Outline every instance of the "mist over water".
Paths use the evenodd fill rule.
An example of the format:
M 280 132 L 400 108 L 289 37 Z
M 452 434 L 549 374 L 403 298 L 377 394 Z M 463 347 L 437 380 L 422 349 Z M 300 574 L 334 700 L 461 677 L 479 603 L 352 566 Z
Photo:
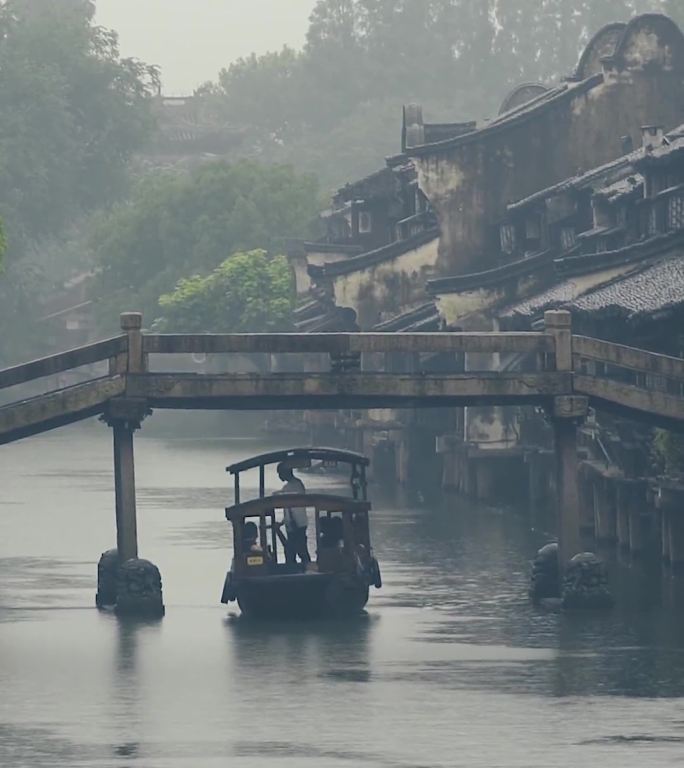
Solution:
M 165 440 L 139 436 L 136 441 L 141 553 L 161 567 L 168 616 L 157 624 L 128 623 L 94 610 L 97 558 L 115 542 L 110 434 L 96 423 L 0 448 L 0 707 L 0 766 L 129 766 L 138 768 L 283 765 L 296 766 L 563 766 L 579 763 L 611 767 L 677 765 L 684 742 L 684 621 L 671 608 L 679 583 L 634 568 L 620 570 L 618 608 L 608 615 L 565 616 L 532 608 L 526 598 L 528 561 L 539 542 L 511 510 L 475 508 L 451 497 L 438 509 L 413 509 L 391 498 L 391 489 L 372 486 L 374 545 L 383 570 L 384 588 L 372 592 L 366 615 L 351 623 L 252 625 L 239 618 L 237 608 L 220 606 L 219 595 L 230 554 L 230 534 L 222 509 L 233 500 L 224 466 L 237 459 L 274 446 L 250 440 Z M 309 475 L 308 487 L 328 486 L 334 480 Z

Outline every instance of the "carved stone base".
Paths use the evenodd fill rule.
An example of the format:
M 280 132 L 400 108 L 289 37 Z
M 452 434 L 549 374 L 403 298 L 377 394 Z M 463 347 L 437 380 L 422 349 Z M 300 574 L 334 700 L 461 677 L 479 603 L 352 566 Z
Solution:
M 532 564 L 531 580 L 529 594 L 533 601 L 538 602 L 545 599 L 560 598 L 561 590 L 558 551 L 558 543 L 551 543 L 539 550 Z
M 118 551 L 114 548 L 103 553 L 98 564 L 98 587 L 96 597 L 96 605 L 99 609 L 110 608 L 116 604 L 117 592 L 117 585 L 119 570 L 119 562 Z
M 163 601 L 161 576 L 158 568 L 152 563 L 146 560 L 138 559 L 132 559 L 122 564 L 119 569 L 117 588 L 116 613 L 122 616 L 133 616 L 147 618 L 161 618 L 165 612 Z
M 592 553 L 583 553 L 574 556 L 565 569 L 563 581 L 562 599 L 564 608 L 573 610 L 580 609 L 606 609 L 612 607 L 614 602 L 609 590 L 607 571 L 605 563 Z

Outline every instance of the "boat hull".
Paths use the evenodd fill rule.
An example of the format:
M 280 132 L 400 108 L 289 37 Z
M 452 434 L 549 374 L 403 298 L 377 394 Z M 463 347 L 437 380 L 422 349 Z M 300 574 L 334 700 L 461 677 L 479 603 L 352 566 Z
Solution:
M 365 581 L 355 576 L 335 574 L 295 574 L 273 578 L 244 578 L 233 584 L 232 589 L 242 613 L 247 616 L 271 619 L 278 619 L 352 616 L 360 613 L 367 603 L 369 595 L 369 586 Z

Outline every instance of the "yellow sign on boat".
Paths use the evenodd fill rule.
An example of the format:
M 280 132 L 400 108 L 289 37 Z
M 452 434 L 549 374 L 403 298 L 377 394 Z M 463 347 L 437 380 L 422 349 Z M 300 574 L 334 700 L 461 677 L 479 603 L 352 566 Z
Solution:
M 247 565 L 250 566 L 258 566 L 263 565 L 264 561 L 263 557 L 259 556 L 256 556 L 252 557 L 248 557 L 247 560 Z

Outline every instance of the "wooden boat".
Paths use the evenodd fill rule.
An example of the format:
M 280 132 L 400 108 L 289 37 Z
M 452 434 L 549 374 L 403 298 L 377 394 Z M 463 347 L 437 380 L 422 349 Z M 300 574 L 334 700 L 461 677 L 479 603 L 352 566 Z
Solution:
M 299 448 L 260 455 L 226 468 L 235 478 L 235 505 L 226 509 L 226 517 L 233 529 L 234 559 L 225 581 L 221 603 L 237 602 L 243 614 L 268 618 L 283 618 L 351 615 L 360 613 L 369 599 L 369 586 L 381 587 L 380 569 L 371 549 L 369 522 L 370 505 L 367 499 L 366 471 L 369 461 L 361 454 L 326 448 Z M 328 468 L 350 467 L 351 497 L 325 494 L 265 494 L 265 467 L 283 463 L 294 470 L 311 468 L 316 461 Z M 315 552 L 311 563 L 293 562 L 292 554 L 288 559 L 287 541 L 278 518 L 282 518 L 286 509 L 306 508 L 310 523 L 312 511 L 315 522 Z M 246 501 L 241 501 L 240 474 L 253 469 L 259 470 L 259 497 Z

